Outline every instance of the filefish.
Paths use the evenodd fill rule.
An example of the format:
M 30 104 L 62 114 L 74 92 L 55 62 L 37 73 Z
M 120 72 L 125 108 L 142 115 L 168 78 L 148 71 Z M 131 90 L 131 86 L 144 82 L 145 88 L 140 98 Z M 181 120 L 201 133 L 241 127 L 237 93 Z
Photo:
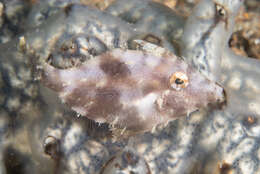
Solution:
M 106 123 L 122 131 L 126 130 L 134 132 L 144 132 L 152 130 L 159 125 L 164 125 L 171 121 L 181 117 L 186 116 L 199 109 L 209 105 L 222 104 L 225 100 L 225 96 L 223 88 L 216 83 L 209 80 L 181 58 L 176 56 L 166 49 L 150 43 L 140 40 L 135 40 L 137 50 L 130 50 L 117 48 L 96 56 L 79 66 L 66 69 L 58 69 L 45 62 L 41 67 L 41 82 L 47 87 L 57 92 L 62 101 L 79 114 L 99 123 Z

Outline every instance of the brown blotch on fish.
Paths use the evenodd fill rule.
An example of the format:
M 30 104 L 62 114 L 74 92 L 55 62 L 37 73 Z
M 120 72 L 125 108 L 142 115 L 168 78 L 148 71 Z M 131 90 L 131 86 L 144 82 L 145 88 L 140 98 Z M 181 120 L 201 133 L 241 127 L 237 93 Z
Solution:
M 159 90 L 158 87 L 160 84 L 159 85 L 158 81 L 151 81 L 151 82 L 144 86 L 142 90 L 143 94 L 146 95 L 154 91 Z
M 122 106 L 119 99 L 120 95 L 120 94 L 116 89 L 110 88 L 100 88 L 102 89 L 97 89 L 93 106 L 89 110 L 89 114 L 95 116 L 96 114 L 96 116 L 100 115 L 101 116 L 106 117 L 110 115 L 115 114 L 120 110 L 122 109 Z
M 108 58 L 103 60 L 100 64 L 100 68 L 111 78 L 124 78 L 130 75 L 130 71 L 125 63 L 113 58 L 108 56 Z

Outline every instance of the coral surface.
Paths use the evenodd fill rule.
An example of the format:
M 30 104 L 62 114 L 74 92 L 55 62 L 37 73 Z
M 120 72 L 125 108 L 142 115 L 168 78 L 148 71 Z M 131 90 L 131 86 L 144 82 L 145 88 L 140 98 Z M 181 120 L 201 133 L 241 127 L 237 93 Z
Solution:
M 244 2 L 240 0 L 222 0 L 178 1 L 124 0 L 111 1 L 63 0 L 0 0 L 0 7 L 0 156 L 0 174 L 63 173 L 77 174 L 96 173 L 174 173 L 182 174 L 197 173 L 218 173 L 255 174 L 259 173 L 260 151 L 260 120 L 260 61 L 249 57 L 259 58 L 259 1 L 251 0 Z M 83 66 L 106 52 L 112 52 L 117 49 L 128 51 L 136 48 L 135 40 L 143 40 L 167 49 L 195 67 L 205 76 L 223 87 L 226 94 L 226 105 L 221 107 L 200 109 L 189 116 L 171 122 L 165 127 L 156 127 L 153 132 L 143 133 L 132 137 L 128 140 L 114 137 L 112 125 L 97 123 L 79 115 L 59 100 L 58 94 L 47 88 L 39 81 L 41 73 L 40 69 L 46 62 L 51 66 L 65 71 L 72 67 L 77 68 Z M 241 55 L 235 55 L 230 48 Z M 137 50 L 138 54 L 143 51 Z

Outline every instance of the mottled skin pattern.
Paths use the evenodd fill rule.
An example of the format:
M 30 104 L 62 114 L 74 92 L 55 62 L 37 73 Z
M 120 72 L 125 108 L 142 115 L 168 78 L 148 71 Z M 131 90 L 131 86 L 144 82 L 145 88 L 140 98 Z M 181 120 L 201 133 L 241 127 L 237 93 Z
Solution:
M 112 142 L 111 137 L 105 125 L 90 124 L 86 118 L 77 118 L 75 113 L 67 112 L 55 100 L 55 94 L 38 87 L 37 84 L 31 82 L 31 76 L 24 75 L 27 69 L 24 63 L 29 60 L 20 55 L 15 48 L 13 42 L 1 46 L 1 60 L 5 60 L 0 68 L 2 77 L 1 90 L 1 124 L 0 129 L 3 133 L 0 138 L 5 143 L 1 145 L 1 158 L 4 159 L 1 163 L 0 173 L 99 173 L 102 167 L 117 152 L 125 147 L 125 143 Z M 204 174 L 213 173 L 234 173 L 239 174 L 244 173 L 255 174 L 259 173 L 259 131 L 259 103 L 259 79 L 259 62 L 235 55 L 226 48 L 223 51 L 221 68 L 223 72 L 220 77 L 221 83 L 227 91 L 228 99 L 227 108 L 216 112 L 201 111 L 194 114 L 188 119 L 180 119 L 173 122 L 163 129 L 152 134 L 148 133 L 135 137 L 134 142 L 130 144 L 146 161 L 150 168 L 152 173 L 200 173 Z M 47 59 L 50 52 L 58 52 L 54 46 L 57 39 L 66 40 L 61 33 L 66 33 L 66 29 L 58 30 L 65 25 L 75 25 L 79 30 L 74 30 L 75 34 L 70 31 L 70 35 L 79 34 L 82 26 L 74 20 L 62 20 L 56 17 L 48 7 L 39 6 L 46 10 L 35 10 L 33 14 L 37 17 L 39 13 L 44 14 L 41 23 L 46 23 L 39 27 L 37 33 L 29 32 L 27 40 L 30 46 L 34 48 L 35 52 L 39 59 Z M 160 18 L 160 14 L 166 15 L 162 11 L 156 15 L 152 15 L 156 9 L 155 7 L 151 13 L 147 12 L 143 19 L 148 19 L 148 23 Z M 130 26 L 123 22 L 119 24 L 114 21 L 120 33 L 129 32 L 121 26 Z M 44 140 L 50 136 L 56 137 L 51 139 L 57 141 L 58 146 L 48 146 L 48 142 Z M 113 32 L 105 30 L 109 28 L 105 27 L 99 32 L 109 34 L 113 39 Z M 42 92 L 45 104 L 37 97 L 38 89 Z M 107 19 L 100 13 L 93 13 L 98 16 L 95 22 L 100 18 Z M 223 33 L 216 33 L 223 40 L 227 39 Z M 86 17 L 88 13 L 83 10 L 76 14 L 80 17 L 82 12 Z M 161 23 L 171 23 L 171 19 L 161 20 Z M 54 152 L 54 156 L 45 155 L 44 152 Z M 101 24 L 106 27 L 106 21 L 102 20 Z M 58 158 L 55 157 L 55 151 L 58 151 Z M 61 8 L 53 7 L 59 12 Z M 61 67 L 68 65 L 55 64 Z M 53 150 L 49 149 L 44 147 L 54 147 Z M 53 2 L 47 5 L 55 6 Z M 122 3 L 122 7 L 129 3 Z M 39 1 L 43 4 L 47 1 Z M 99 40 L 104 42 L 101 36 Z M 35 43 L 29 43 L 32 39 Z M 165 13 L 170 13 L 166 9 Z M 197 9 L 201 11 L 206 9 Z
M 57 92 L 62 101 L 69 106 L 80 115 L 85 116 L 100 123 L 107 123 L 120 128 L 135 132 L 150 131 L 159 124 L 165 124 L 172 120 L 182 116 L 186 116 L 195 111 L 210 104 L 214 104 L 224 102 L 224 93 L 221 87 L 210 81 L 179 58 L 167 51 L 162 49 L 163 51 L 160 57 L 144 51 L 137 51 L 114 49 L 113 51 L 107 52 L 88 61 L 81 66 L 63 70 L 56 69 L 46 63 L 43 66 L 43 71 L 41 80 L 43 84 Z M 174 77 L 179 74 L 184 76 L 189 79 L 185 81 L 180 77 Z M 154 49 L 158 52 L 160 48 Z

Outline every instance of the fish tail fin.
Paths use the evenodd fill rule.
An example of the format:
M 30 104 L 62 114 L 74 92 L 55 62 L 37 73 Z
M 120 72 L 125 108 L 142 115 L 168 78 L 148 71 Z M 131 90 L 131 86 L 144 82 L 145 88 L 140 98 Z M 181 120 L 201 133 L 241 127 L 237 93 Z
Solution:
M 37 65 L 36 68 L 38 72 L 39 76 L 38 75 L 39 80 L 43 83 L 43 85 L 55 91 L 61 91 L 64 87 L 64 83 L 61 77 L 60 76 L 60 71 L 63 71 L 52 66 L 47 63 L 43 63 L 42 65 Z

